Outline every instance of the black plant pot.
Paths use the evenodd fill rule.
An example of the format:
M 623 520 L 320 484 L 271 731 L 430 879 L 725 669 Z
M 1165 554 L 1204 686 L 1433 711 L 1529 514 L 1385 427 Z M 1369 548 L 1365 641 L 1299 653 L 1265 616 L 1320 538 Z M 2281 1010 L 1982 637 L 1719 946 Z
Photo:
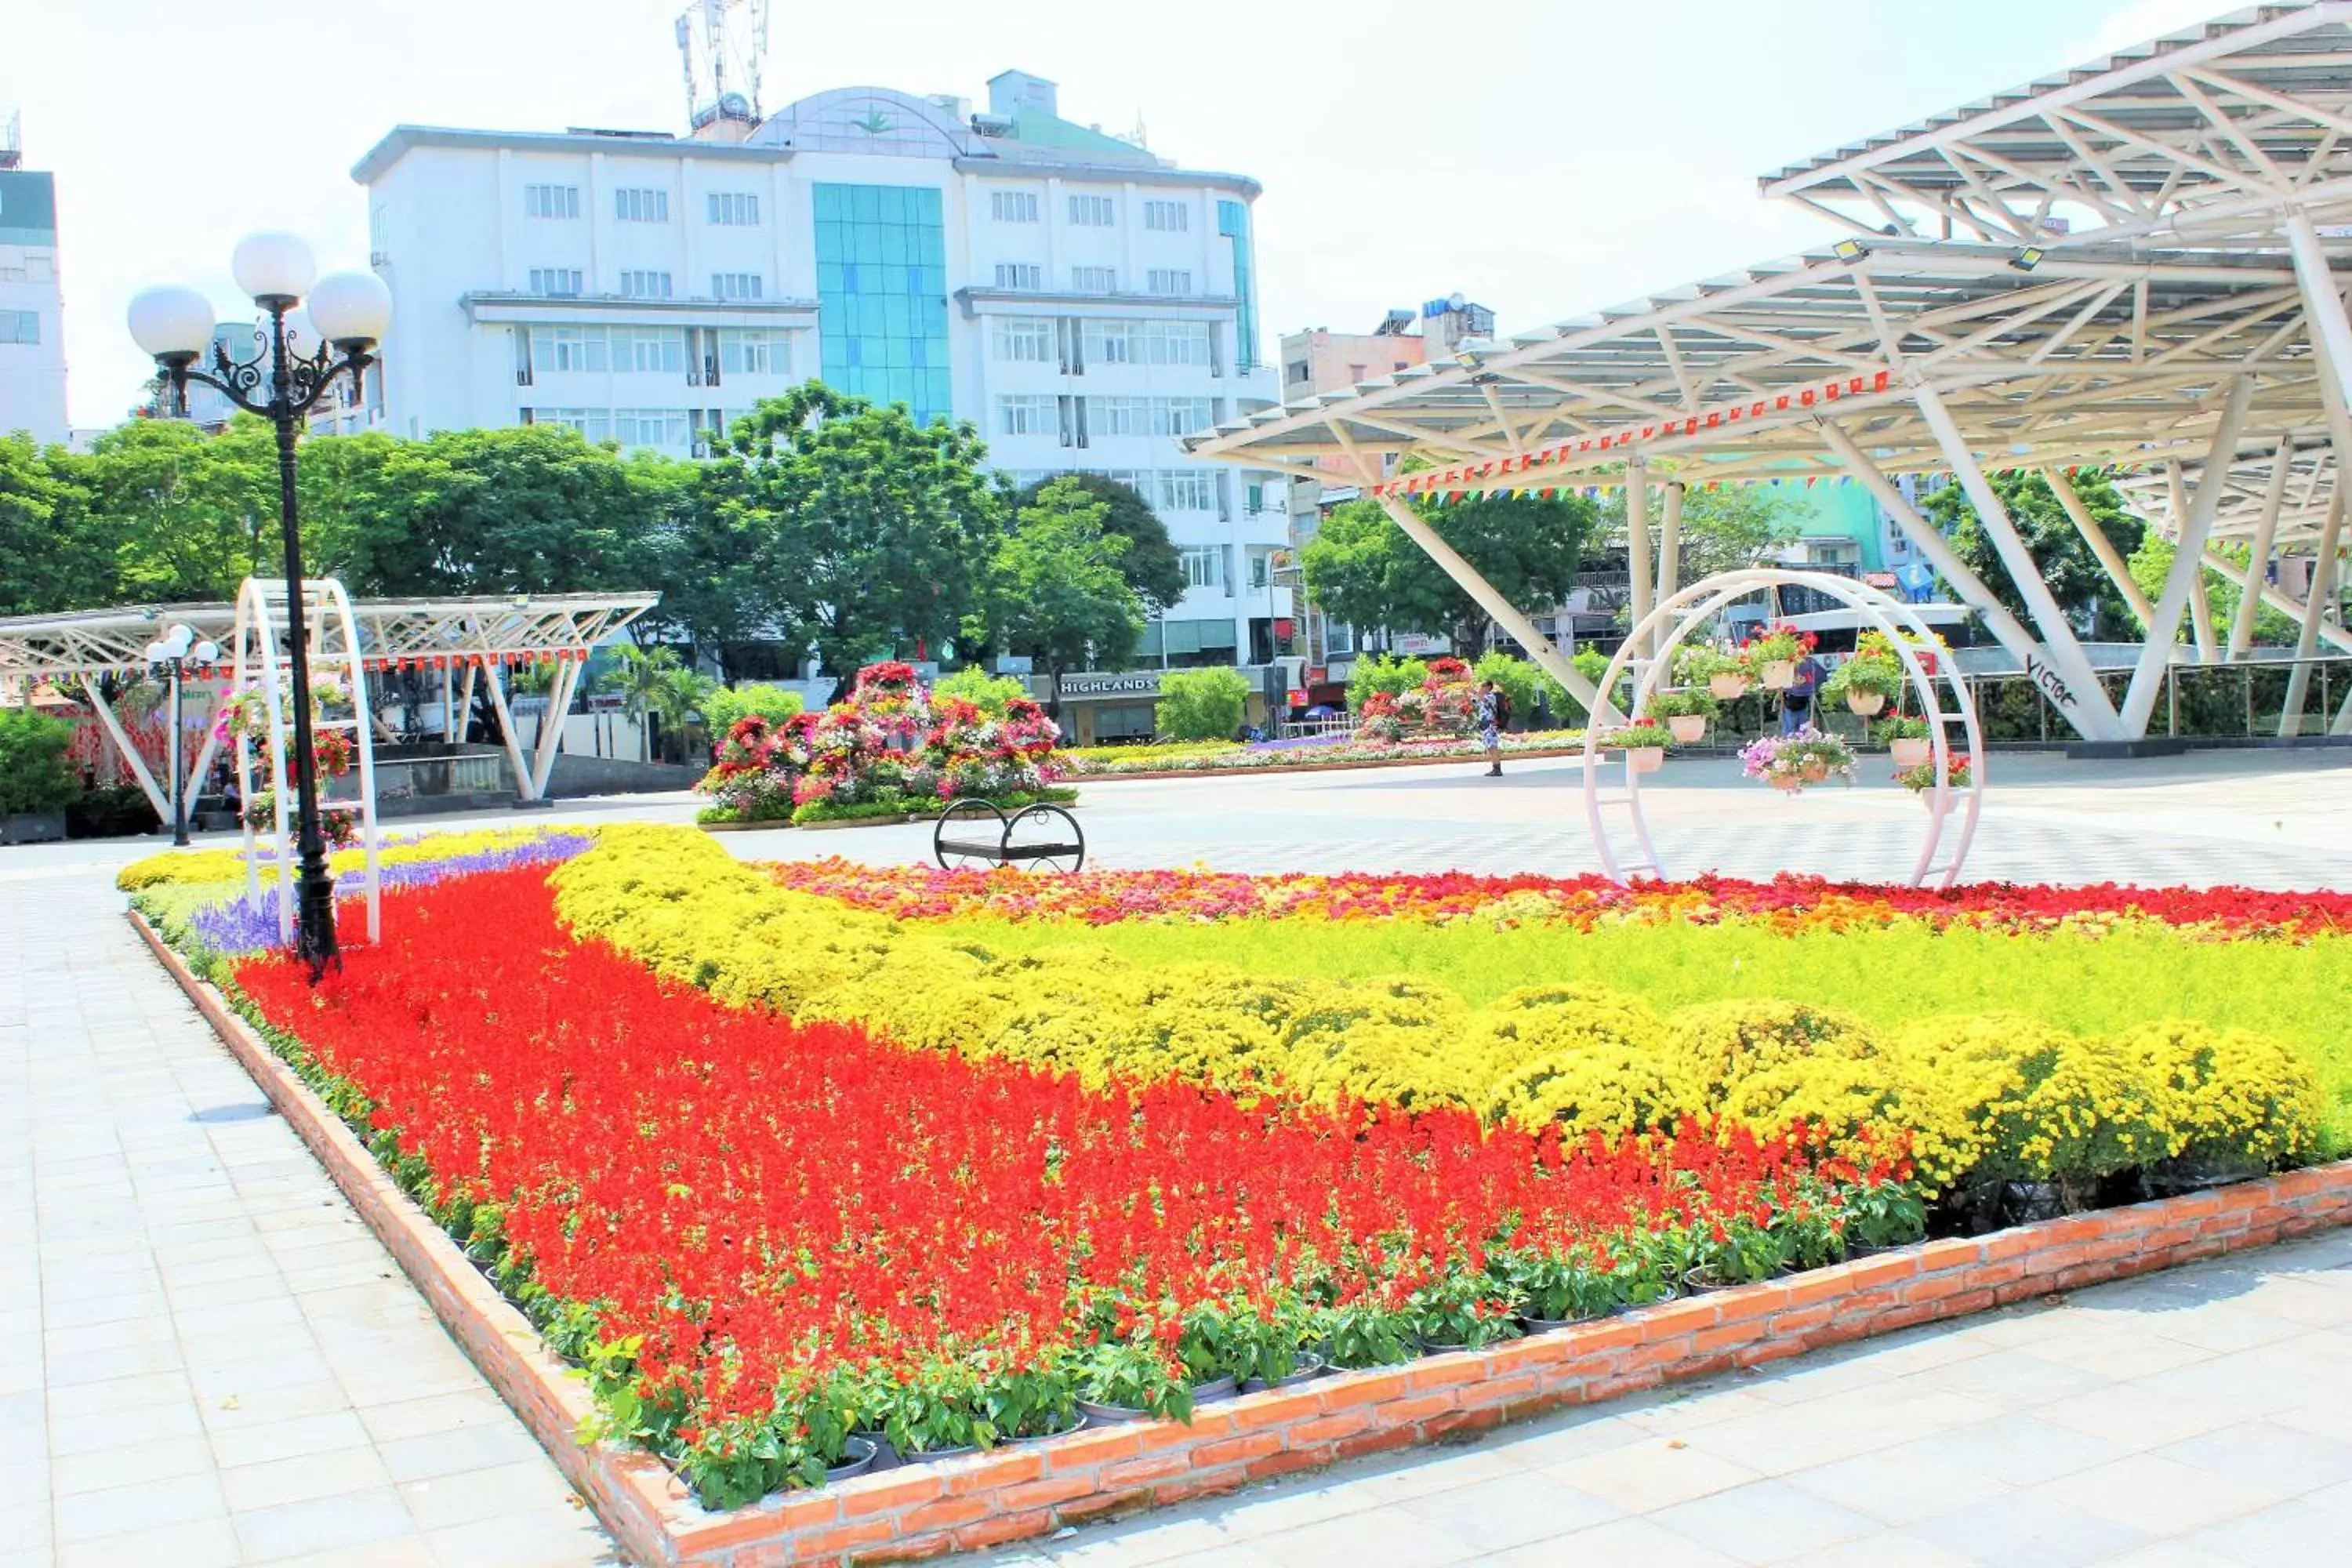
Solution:
M 1302 1356 L 1299 1364 L 1294 1372 L 1283 1377 L 1273 1379 L 1254 1377 L 1244 1380 L 1240 1385 L 1242 1393 L 1254 1393 L 1295 1386 L 1320 1378 L 1330 1369 L 1319 1356 Z
M 1003 1438 L 1000 1446 L 1015 1447 L 1045 1442 L 1077 1431 L 1090 1425 L 1090 1415 L 1083 1409 L 1076 1409 L 1066 1424 L 1046 1432 Z
M 882 1445 L 853 1435 L 845 1439 L 844 1458 L 841 1462 L 827 1468 L 825 1474 L 827 1484 L 849 1479 L 873 1468 Z

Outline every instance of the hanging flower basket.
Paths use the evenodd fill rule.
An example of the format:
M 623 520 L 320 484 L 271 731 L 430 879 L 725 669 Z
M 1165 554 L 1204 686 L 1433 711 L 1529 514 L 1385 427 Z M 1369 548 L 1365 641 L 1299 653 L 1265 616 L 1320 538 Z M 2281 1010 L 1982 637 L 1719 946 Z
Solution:
M 1606 731 L 1598 740 L 1603 749 L 1624 751 L 1633 772 L 1643 773 L 1658 772 L 1663 766 L 1669 731 L 1663 726 L 1646 718 L 1631 725 Z
M 1673 715 L 1666 720 L 1668 728 L 1677 744 L 1693 744 L 1703 739 L 1707 730 L 1707 719 L 1701 715 Z
M 1750 685 L 1748 677 L 1743 673 L 1734 671 L 1717 674 L 1708 678 L 1708 689 L 1713 696 L 1721 700 L 1735 700 L 1745 694 Z
M 1762 780 L 1775 788 L 1793 795 L 1811 785 L 1826 782 L 1834 775 L 1852 780 L 1853 753 L 1843 742 L 1807 725 L 1790 734 L 1764 736 L 1742 751 L 1741 759 L 1746 775 Z
M 1875 692 L 1857 691 L 1848 691 L 1845 698 L 1846 705 L 1851 712 L 1864 718 L 1874 717 L 1884 710 L 1886 702 L 1885 695 Z
M 1815 634 L 1785 625 L 1773 625 L 1758 631 L 1743 647 L 1740 653 L 1749 668 L 1756 669 L 1761 684 L 1768 689 L 1784 690 L 1794 685 L 1798 661 L 1812 651 L 1819 641 Z
M 1770 690 L 1786 690 L 1794 685 L 1797 667 L 1794 660 L 1772 660 L 1764 662 L 1760 668 L 1760 680 L 1763 687 Z
M 1925 738 L 1897 739 L 1889 742 L 1891 760 L 1899 771 L 1926 765 L 1932 752 L 1932 742 Z
M 1714 697 L 1706 690 L 1692 689 L 1660 691 L 1651 696 L 1644 706 L 1641 722 L 1650 726 L 1663 721 L 1675 744 L 1691 744 L 1704 739 L 1709 722 L 1718 715 L 1718 706 Z
M 1931 808 L 1935 800 L 1936 768 L 1931 759 L 1899 773 L 1896 780 Z M 1947 759 L 1946 780 L 1952 790 L 1966 788 L 1972 781 L 1969 760 L 1964 756 L 1951 756 Z
M 1684 648 L 1676 656 L 1674 670 L 1675 680 L 1685 687 L 1704 684 L 1710 695 L 1719 701 L 1735 700 L 1746 692 L 1750 683 L 1750 669 L 1744 654 L 1700 645 Z

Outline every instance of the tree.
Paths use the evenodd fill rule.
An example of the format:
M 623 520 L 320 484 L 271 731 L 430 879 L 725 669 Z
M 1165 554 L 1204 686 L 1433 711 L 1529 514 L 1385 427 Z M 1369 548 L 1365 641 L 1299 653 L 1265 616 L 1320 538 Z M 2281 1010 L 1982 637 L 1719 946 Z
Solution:
M 971 667 L 950 673 L 933 685 L 933 697 L 957 697 L 972 702 L 989 715 L 1003 715 L 1011 700 L 1028 698 L 1029 692 L 1024 683 L 1015 677 L 992 675 L 980 667 Z
M 121 540 L 118 593 L 122 597 L 162 602 L 231 601 L 246 576 L 277 572 L 282 561 L 276 449 L 269 426 L 242 415 L 216 437 L 177 420 L 132 420 L 98 437 L 87 466 L 91 504 Z
M 1230 665 L 1209 668 L 1170 671 L 1162 677 L 1154 725 L 1157 738 L 1169 741 L 1230 740 L 1241 730 L 1250 687 L 1246 676 Z
M 1118 567 L 1130 542 L 1104 530 L 1109 506 L 1071 478 L 1047 482 L 1017 514 L 1013 528 L 997 542 L 989 578 L 984 620 L 991 641 L 1006 651 L 1033 658 L 1052 679 L 1057 704 L 1060 675 L 1066 669 L 1097 666 L 1117 669 L 1129 663 L 1143 633 L 1143 603 Z
M 2126 562 L 2127 569 L 2151 606 L 2159 600 L 2179 550 L 2176 542 L 2152 531 L 2147 534 Z M 2203 574 L 2217 643 L 2226 646 L 2241 604 L 2242 589 L 2209 567 Z M 2264 604 L 2257 609 L 2252 641 L 2258 646 L 2294 647 L 2299 642 L 2299 622 Z M 2242 570 L 2249 566 L 2252 547 L 2244 542 L 2223 542 L 2210 546 L 2211 552 L 2234 562 Z M 2185 611 L 2175 634 L 2175 642 L 2193 637 L 2193 620 Z
M 337 569 L 355 593 L 395 596 L 623 591 L 643 587 L 646 569 L 641 542 L 653 533 L 657 493 L 609 447 L 594 446 L 566 426 L 538 426 L 440 432 L 421 442 L 401 442 L 375 435 L 318 438 L 306 445 L 304 462 L 320 464 L 320 559 Z
M 714 740 L 723 738 L 741 718 L 755 714 L 777 726 L 805 710 L 803 694 L 773 684 L 751 683 L 736 688 L 716 687 L 703 692 L 698 705 L 707 727 Z
M 1301 553 L 1309 594 L 1329 615 L 1358 626 L 1447 635 L 1460 650 L 1483 647 L 1491 624 L 1486 613 L 1391 521 L 1376 501 L 1361 500 L 1338 507 Z M 1579 495 L 1555 498 L 1487 497 L 1416 510 L 1491 584 L 1515 605 L 1534 608 L 1555 604 L 1568 594 L 1598 517 L 1594 503 Z
M 653 760 L 655 721 L 673 736 L 681 733 L 688 716 L 698 708 L 708 685 L 683 663 L 675 649 L 662 646 L 647 649 L 625 642 L 615 647 L 616 665 L 605 673 L 600 684 L 603 689 L 621 695 L 624 711 L 638 721 L 645 741 L 646 761 Z
M 2013 471 L 1990 475 L 1991 485 L 2058 605 L 2078 627 L 2095 634 L 2104 630 L 2129 635 L 2137 625 L 2098 559 L 2039 473 Z M 1923 506 L 1924 514 L 1948 536 L 1957 553 L 2012 614 L 2031 621 L 2029 609 L 1961 486 L 1956 483 L 1934 492 Z M 2121 554 L 2128 557 L 2141 543 L 2146 529 L 2105 477 L 2086 472 L 2074 476 L 2072 485 L 2095 521 Z
M 114 600 L 120 535 L 90 505 L 85 461 L 58 447 L 40 450 L 26 437 L 0 436 L 0 615 L 43 615 L 107 605 Z
M 1678 522 L 1679 580 L 1686 584 L 1718 573 L 1752 566 L 1795 540 L 1802 530 L 1787 498 L 1769 486 L 1729 483 L 1711 489 L 1700 485 L 1686 485 Z M 1612 534 L 1623 531 L 1626 509 L 1624 492 L 1619 489 L 1605 505 L 1602 527 Z M 1664 485 L 1648 486 L 1650 521 L 1654 529 L 1664 524 Z
M 1128 540 L 1129 548 L 1119 558 L 1119 570 L 1143 604 L 1147 616 L 1160 616 L 1177 605 L 1189 587 L 1181 555 L 1166 528 L 1141 493 L 1131 486 L 1100 473 L 1075 472 L 1036 481 L 1017 494 L 1013 506 L 1017 510 L 1036 504 L 1040 493 L 1050 484 L 1073 481 L 1108 508 L 1101 525 L 1105 534 Z
M 816 648 L 827 669 L 843 681 L 862 664 L 908 644 L 945 642 L 975 607 L 1001 524 L 1003 502 L 982 468 L 986 447 L 969 423 L 917 426 L 903 405 L 879 407 L 811 382 L 778 398 L 762 400 L 731 432 L 710 477 L 720 518 L 740 533 L 758 568 L 757 615 L 786 643 Z

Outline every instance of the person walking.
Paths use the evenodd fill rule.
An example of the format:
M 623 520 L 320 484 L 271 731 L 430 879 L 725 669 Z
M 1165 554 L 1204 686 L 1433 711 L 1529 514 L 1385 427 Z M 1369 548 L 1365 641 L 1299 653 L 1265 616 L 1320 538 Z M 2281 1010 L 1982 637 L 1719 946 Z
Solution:
M 1797 662 L 1794 682 L 1782 692 L 1781 732 L 1784 736 L 1793 734 L 1811 722 L 1815 696 L 1825 677 L 1825 667 L 1808 652 Z
M 1486 776 L 1501 776 L 1501 734 L 1510 717 L 1509 699 L 1491 679 L 1483 682 L 1476 698 L 1475 717 L 1479 738 L 1490 763 Z

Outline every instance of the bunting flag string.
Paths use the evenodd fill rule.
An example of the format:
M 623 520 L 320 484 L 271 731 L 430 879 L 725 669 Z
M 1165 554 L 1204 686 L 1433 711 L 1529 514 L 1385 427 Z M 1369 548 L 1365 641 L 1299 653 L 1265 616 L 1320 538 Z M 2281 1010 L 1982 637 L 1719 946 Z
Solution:
M 1572 457 L 1624 450 L 1645 442 L 1690 436 L 1780 414 L 1798 412 L 1843 398 L 1885 392 L 1891 384 L 1890 373 L 1882 369 L 1869 375 L 1856 375 L 1662 424 L 1633 427 L 1559 443 L 1534 452 L 1406 474 L 1370 487 L 1378 496 L 1460 496 L 1467 480 L 1490 479 L 1553 464 Z

